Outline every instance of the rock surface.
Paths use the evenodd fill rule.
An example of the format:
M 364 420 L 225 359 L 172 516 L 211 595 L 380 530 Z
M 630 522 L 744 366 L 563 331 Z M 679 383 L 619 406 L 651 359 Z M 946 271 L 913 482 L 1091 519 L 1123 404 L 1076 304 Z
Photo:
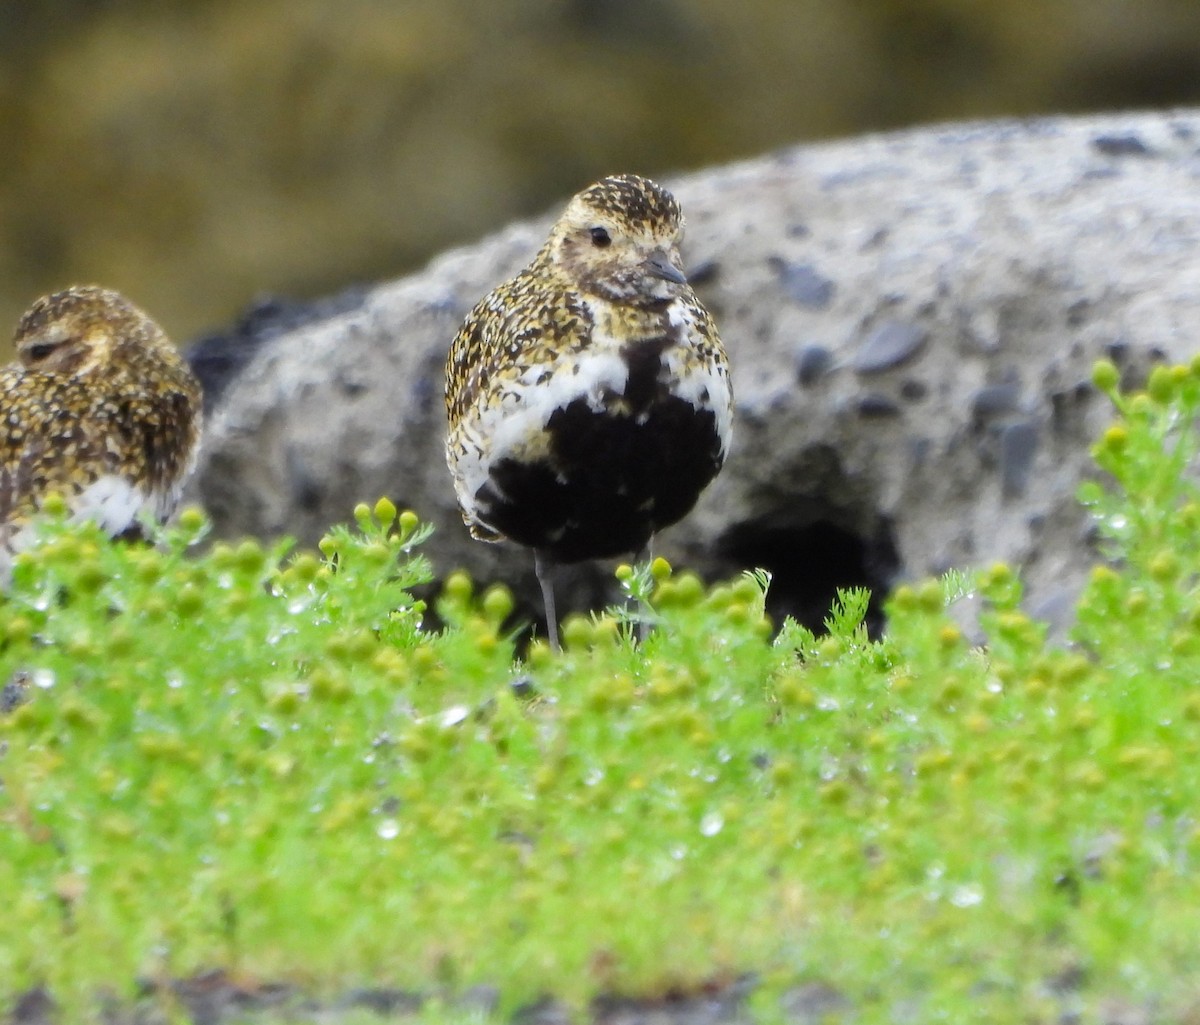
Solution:
M 835 587 L 865 583 L 881 591 L 900 579 L 1006 559 L 1024 568 L 1034 612 L 1064 617 L 1094 555 L 1088 524 L 1073 495 L 1093 469 L 1087 449 L 1109 418 L 1108 402 L 1090 386 L 1090 365 L 1101 355 L 1114 359 L 1129 382 L 1140 383 L 1155 360 L 1191 358 L 1200 332 L 1200 111 L 948 125 L 797 148 L 669 181 L 689 219 L 684 254 L 697 289 L 715 314 L 730 353 L 737 404 L 734 445 L 724 471 L 689 517 L 661 537 L 655 551 L 712 577 L 759 565 L 774 572 L 773 607 L 819 625 Z M 290 533 L 312 543 L 330 523 L 348 520 L 353 503 L 386 494 L 437 524 L 427 551 L 442 573 L 461 565 L 481 579 L 502 578 L 536 594 L 527 551 L 472 542 L 460 522 L 443 458 L 442 363 L 450 340 L 473 301 L 530 259 L 556 210 L 540 220 L 518 224 L 474 246 L 444 254 L 420 273 L 363 293 L 313 316 L 260 317 L 232 341 L 213 339 L 191 351 L 218 399 L 192 497 L 207 506 L 221 535 Z M 600 605 L 614 598 L 610 565 L 577 569 L 564 605 Z M 223 345 L 247 356 L 212 360 Z M 237 368 L 219 383 L 221 366 Z

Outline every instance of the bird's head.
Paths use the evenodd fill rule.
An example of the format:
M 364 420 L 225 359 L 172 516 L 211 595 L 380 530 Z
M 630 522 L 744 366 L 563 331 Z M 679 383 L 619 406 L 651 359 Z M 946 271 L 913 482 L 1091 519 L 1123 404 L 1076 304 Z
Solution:
M 148 316 L 116 292 L 95 286 L 77 286 L 40 298 L 22 317 L 13 336 L 17 357 L 26 370 L 65 376 L 83 376 L 123 358 L 136 357 L 142 350 L 168 345 L 160 329 Z
M 682 237 L 683 219 L 680 206 L 672 194 L 654 182 L 633 174 L 607 177 L 574 196 L 552 230 L 545 252 L 552 264 L 562 271 L 577 289 L 619 303 L 638 306 L 651 306 L 667 303 L 689 289 L 682 268 L 679 246 Z

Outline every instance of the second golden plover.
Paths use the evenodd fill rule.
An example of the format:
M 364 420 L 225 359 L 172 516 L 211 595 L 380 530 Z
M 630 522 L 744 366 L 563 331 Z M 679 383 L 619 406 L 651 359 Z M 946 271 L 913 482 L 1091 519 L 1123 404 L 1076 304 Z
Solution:
M 29 538 L 28 522 L 49 492 L 63 496 L 73 520 L 92 519 L 111 536 L 136 536 L 143 516 L 162 521 L 172 512 L 196 461 L 202 416 L 200 386 L 157 324 L 118 293 L 93 286 L 74 287 L 39 299 L 21 318 L 14 336 L 17 360 L 0 370 L 0 526 L 8 552 L 22 548 Z
M 646 551 L 653 533 L 683 518 L 721 467 L 730 442 L 732 398 L 728 361 L 712 318 L 687 283 L 678 254 L 684 220 L 677 200 L 662 186 L 634 174 L 605 178 L 574 197 L 530 265 L 474 306 L 451 345 L 446 368 L 447 456 L 463 517 L 475 538 L 491 541 L 507 538 L 532 548 L 545 603 L 549 641 L 558 646 L 551 571 L 553 564 Z

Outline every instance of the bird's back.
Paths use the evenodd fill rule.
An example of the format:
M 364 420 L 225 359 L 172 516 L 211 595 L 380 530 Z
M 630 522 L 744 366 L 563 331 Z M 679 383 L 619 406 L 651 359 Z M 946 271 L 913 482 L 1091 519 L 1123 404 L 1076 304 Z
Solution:
M 19 361 L 0 370 L 0 521 L 10 547 L 20 547 L 20 531 L 50 492 L 63 496 L 74 519 L 93 519 L 112 536 L 137 532 L 142 515 L 164 520 L 173 509 L 196 460 L 201 424 L 200 385 L 154 323 L 115 293 L 82 287 L 39 301 L 23 321 L 27 358 L 35 359 L 39 345 L 77 346 L 80 362 L 42 370 Z

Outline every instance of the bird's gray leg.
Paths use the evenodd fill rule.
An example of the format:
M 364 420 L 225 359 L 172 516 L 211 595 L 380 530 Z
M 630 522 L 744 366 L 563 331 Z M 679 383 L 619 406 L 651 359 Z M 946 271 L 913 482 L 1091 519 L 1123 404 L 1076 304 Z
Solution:
M 644 642 L 650 633 L 650 611 L 648 605 L 643 601 L 639 601 L 636 619 L 636 637 L 639 643 Z M 634 553 L 634 565 L 638 566 L 649 563 L 653 557 L 653 535 L 651 535 L 643 546 Z
M 551 557 L 541 549 L 535 548 L 534 553 L 535 572 L 541 589 L 547 628 L 547 635 L 551 648 L 556 651 L 561 650 L 560 646 L 553 586 L 555 565 Z

